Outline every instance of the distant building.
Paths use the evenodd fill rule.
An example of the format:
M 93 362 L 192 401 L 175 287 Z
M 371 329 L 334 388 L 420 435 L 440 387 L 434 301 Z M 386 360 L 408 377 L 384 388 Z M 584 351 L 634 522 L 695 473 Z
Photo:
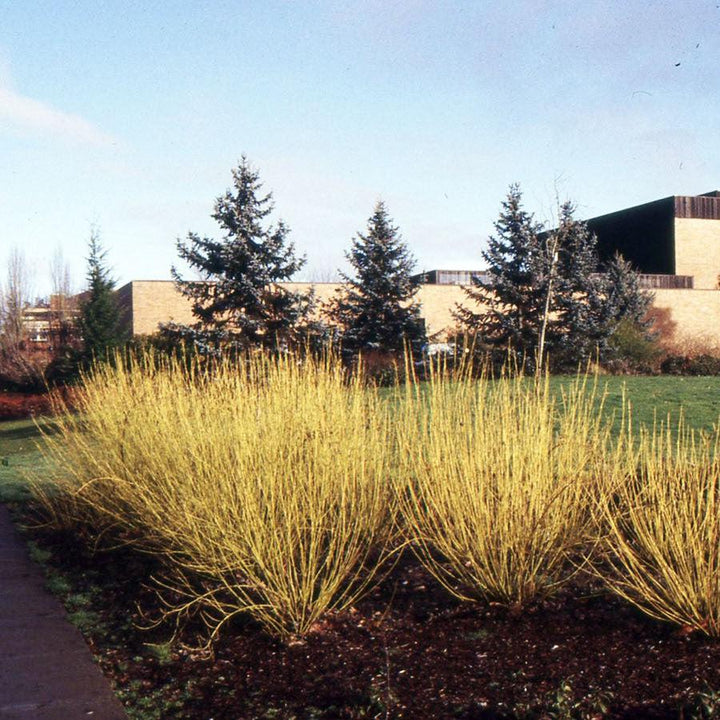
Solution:
M 587 226 L 597 237 L 601 260 L 608 260 L 618 251 L 640 274 L 649 276 L 644 284 L 648 287 L 718 290 L 720 271 L 720 190 L 697 196 L 672 196 L 587 220 Z M 653 282 L 650 276 L 663 276 Z
M 489 276 L 486 270 L 432 270 L 414 275 L 413 278 L 423 284 L 454 285 L 470 286 L 476 282 L 483 284 L 488 281 Z
M 49 301 L 44 301 L 25 308 L 22 313 L 22 325 L 27 341 L 39 347 L 52 345 L 57 339 L 65 324 L 74 322 L 79 312 L 79 302 L 83 294 L 70 297 L 62 295 L 52 295 Z
M 654 293 L 654 309 L 662 316 L 666 340 L 681 348 L 720 345 L 720 190 L 697 196 L 674 196 L 587 220 L 588 228 L 597 235 L 601 260 L 620 252 L 640 274 L 641 285 Z M 142 335 L 157 332 L 159 324 L 171 321 L 182 323 L 193 323 L 190 301 L 179 293 L 172 281 L 132 281 L 116 291 L 128 335 Z M 463 289 L 475 279 L 482 283 L 489 278 L 486 270 L 454 270 L 432 269 L 414 276 L 421 284 L 417 297 L 429 337 L 442 340 L 456 326 L 453 312 L 459 304 L 467 305 L 469 301 Z M 288 289 L 303 291 L 314 288 L 318 300 L 325 301 L 341 286 L 336 283 L 283 283 Z
M 50 338 L 50 329 L 52 324 L 53 314 L 49 306 L 38 305 L 25 308 L 22 313 L 22 325 L 27 341 L 40 345 L 48 343 Z

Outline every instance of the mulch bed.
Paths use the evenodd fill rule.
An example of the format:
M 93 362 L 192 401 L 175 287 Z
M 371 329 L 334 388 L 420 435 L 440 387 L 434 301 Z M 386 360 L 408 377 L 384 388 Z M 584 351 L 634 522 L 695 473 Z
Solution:
M 158 607 L 156 594 L 146 587 L 157 568 L 151 558 L 126 550 L 91 555 L 67 534 L 33 531 L 35 543 L 52 551 L 51 566 L 71 583 L 67 604 L 72 613 L 79 597 L 92 597 L 91 605 L 81 607 L 90 645 L 126 703 L 135 710 L 131 717 L 193 720 L 394 718 L 478 720 L 496 718 L 700 718 L 701 699 L 720 713 L 720 699 L 711 690 L 720 688 L 720 642 L 655 621 L 617 599 L 606 595 L 589 578 L 554 598 L 519 611 L 483 603 L 462 603 L 447 594 L 408 554 L 384 584 L 352 610 L 328 616 L 305 640 L 284 644 L 266 635 L 249 619 L 228 626 L 211 652 L 198 651 L 198 628 L 189 623 L 163 654 L 152 644 L 167 641 L 170 629 L 137 630 Z

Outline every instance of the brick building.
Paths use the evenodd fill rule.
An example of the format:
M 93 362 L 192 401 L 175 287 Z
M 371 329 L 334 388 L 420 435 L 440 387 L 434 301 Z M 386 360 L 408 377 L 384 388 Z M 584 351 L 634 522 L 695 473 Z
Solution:
M 588 228 L 597 235 L 601 258 L 608 258 L 618 251 L 641 273 L 641 284 L 655 293 L 654 308 L 665 317 L 666 341 L 682 348 L 688 345 L 720 347 L 720 190 L 697 196 L 674 196 L 587 220 Z M 146 335 L 156 332 L 161 322 L 189 323 L 193 321 L 189 301 L 177 291 L 172 281 L 133 281 L 117 290 L 127 334 Z M 454 327 L 453 309 L 468 302 L 463 289 L 472 276 L 483 276 L 483 270 L 430 270 L 418 276 L 422 283 L 417 297 L 429 336 L 441 339 Z M 306 291 L 312 286 L 319 301 L 328 300 L 340 285 L 333 283 L 286 283 L 288 289 Z
M 619 251 L 641 274 L 665 276 L 664 287 L 709 290 L 718 290 L 720 271 L 720 190 L 697 196 L 673 196 L 590 219 L 587 223 L 589 230 L 597 235 L 601 259 L 606 259 Z

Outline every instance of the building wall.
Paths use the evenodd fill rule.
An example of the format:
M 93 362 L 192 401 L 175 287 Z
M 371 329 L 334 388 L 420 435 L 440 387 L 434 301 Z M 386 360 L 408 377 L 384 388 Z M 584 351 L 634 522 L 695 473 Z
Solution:
M 418 299 L 421 304 L 421 314 L 425 320 L 426 326 L 426 334 L 430 340 L 443 340 L 449 331 L 457 326 L 453 313 L 459 305 L 478 311 L 479 307 L 476 303 L 469 301 L 462 286 L 456 285 L 421 285 L 418 294 Z
M 182 324 L 188 324 L 194 322 L 190 301 L 179 293 L 172 281 L 132 281 L 118 290 L 121 306 L 130 308 L 124 315 L 126 327 L 133 336 L 154 334 L 158 331 L 160 323 L 175 322 Z
M 456 326 L 452 313 L 457 304 L 468 304 L 463 288 L 458 285 L 445 285 L 423 284 L 419 288 L 416 298 L 421 307 L 421 314 L 425 321 L 426 332 L 429 337 L 438 334 L 444 336 L 450 328 Z M 283 283 L 284 287 L 296 292 L 308 292 L 312 289 L 318 302 L 327 302 L 343 285 L 339 283 Z
M 319 304 L 329 302 L 332 298 L 337 290 L 342 287 L 342 283 L 330 283 L 326 282 L 320 283 L 299 283 L 290 282 L 280 284 L 292 292 L 305 293 L 313 292 L 317 303 Z
M 694 289 L 717 290 L 720 286 L 719 282 L 720 270 L 720 220 L 711 219 L 683 218 L 675 218 L 675 258 L 676 274 L 694 276 Z
M 123 315 L 128 334 L 136 335 L 149 335 L 157 332 L 161 323 L 173 322 L 188 324 L 194 322 L 190 301 L 179 293 L 172 281 L 132 281 L 118 290 L 118 297 L 123 310 Z M 462 287 L 454 285 L 421 285 L 417 298 L 421 306 L 421 313 L 426 323 L 426 331 L 429 336 L 440 334 L 455 325 L 452 313 L 457 303 L 463 303 L 466 299 Z M 318 302 L 327 302 L 341 286 L 339 283 L 284 283 L 290 291 L 307 292 L 313 289 Z
M 133 331 L 133 305 L 132 301 L 133 291 L 133 283 L 131 282 L 121 287 L 115 291 L 115 299 L 119 309 L 120 323 L 123 332 L 127 339 L 135 334 Z
M 653 307 L 657 310 L 666 312 L 671 325 L 671 332 L 667 334 L 663 333 L 663 341 L 673 346 L 680 352 L 687 352 L 699 350 L 720 348 L 720 292 L 714 290 L 682 289 L 659 289 L 654 291 Z
M 654 291 L 654 306 L 664 317 L 662 325 L 669 331 L 664 339 L 681 349 L 707 346 L 720 347 L 720 292 L 712 290 L 659 289 Z M 131 326 L 133 335 L 147 335 L 157 332 L 159 324 L 164 322 L 193 323 L 193 318 L 189 301 L 178 292 L 171 281 L 133 281 L 119 290 L 123 298 L 131 300 Z M 451 285 L 424 285 L 419 288 L 418 300 L 421 304 L 421 313 L 425 320 L 427 334 L 432 339 L 443 340 L 448 330 L 456 326 L 452 313 L 458 304 L 468 307 L 468 300 L 461 286 Z M 292 290 L 306 292 L 312 287 L 319 301 L 328 301 L 341 285 L 334 283 L 287 283 L 287 287 Z

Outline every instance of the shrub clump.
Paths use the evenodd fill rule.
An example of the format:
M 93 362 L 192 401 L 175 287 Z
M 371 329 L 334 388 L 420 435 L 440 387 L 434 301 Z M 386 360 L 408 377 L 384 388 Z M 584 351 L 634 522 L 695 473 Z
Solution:
M 142 357 L 97 368 L 85 381 L 77 415 L 64 415 L 46 446 L 64 472 L 56 476 L 54 493 L 37 486 L 37 494 L 56 523 L 85 526 L 97 541 L 132 542 L 165 558 L 168 569 L 164 584 L 172 613 L 201 608 L 213 634 L 235 614 L 249 612 L 267 629 L 278 636 L 304 635 L 325 612 L 346 607 L 370 586 L 387 552 L 394 514 L 388 482 L 390 455 L 388 410 L 376 392 L 365 387 L 360 376 L 348 378 L 337 360 L 254 354 L 235 364 L 223 363 L 203 370 L 195 363 L 188 369 L 173 361 Z
M 660 366 L 662 374 L 696 376 L 715 376 L 720 375 L 720 357 L 706 353 L 702 353 L 697 355 L 670 355 L 664 358 Z
M 410 387 L 398 431 L 404 465 L 397 491 L 408 535 L 425 566 L 449 591 L 461 597 L 480 597 L 517 606 L 552 592 L 575 573 L 570 558 L 581 551 L 592 529 L 591 501 L 604 474 L 608 436 L 595 403 L 595 393 L 580 379 L 559 401 L 550 393 L 548 378 L 512 378 L 471 380 L 472 370 L 449 376 L 435 372 L 427 388 Z
M 681 421 L 674 432 L 668 426 L 644 430 L 636 443 L 626 443 L 626 451 L 631 459 L 626 465 L 628 472 L 599 502 L 599 524 L 603 529 L 601 562 L 595 569 L 610 589 L 651 616 L 715 636 L 720 635 L 720 460 L 718 454 L 720 436 L 697 438 Z

